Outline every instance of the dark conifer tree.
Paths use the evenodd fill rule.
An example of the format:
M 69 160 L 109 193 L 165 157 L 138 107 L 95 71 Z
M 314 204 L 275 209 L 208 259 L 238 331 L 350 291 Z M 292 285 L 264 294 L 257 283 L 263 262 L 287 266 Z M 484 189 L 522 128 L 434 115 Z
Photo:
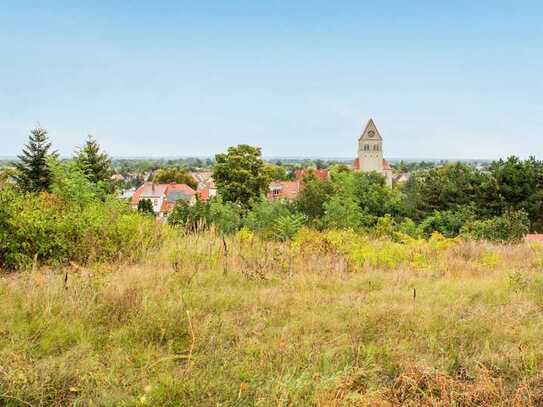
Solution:
M 138 203 L 138 207 L 137 209 L 140 213 L 148 215 L 154 215 L 153 204 L 150 199 L 141 199 Z
M 96 140 L 91 136 L 89 135 L 85 145 L 77 153 L 75 158 L 79 163 L 83 171 L 91 182 L 96 183 L 103 182 L 108 183 L 112 174 L 111 160 L 105 152 L 101 151 L 100 146 Z
M 37 127 L 31 131 L 28 142 L 23 149 L 22 155 L 18 156 L 19 162 L 14 164 L 18 172 L 16 177 L 18 186 L 24 191 L 31 192 L 40 192 L 48 190 L 52 179 L 50 171 L 47 165 L 47 160 L 51 157 L 56 157 L 56 152 L 50 152 L 51 144 L 49 141 L 48 134 L 45 129 Z

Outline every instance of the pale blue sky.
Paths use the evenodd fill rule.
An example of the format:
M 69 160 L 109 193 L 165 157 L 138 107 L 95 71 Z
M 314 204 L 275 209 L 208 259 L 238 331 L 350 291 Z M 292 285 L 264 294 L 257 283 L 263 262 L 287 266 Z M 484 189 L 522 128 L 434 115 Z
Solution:
M 210 156 L 233 144 L 246 143 L 261 146 L 266 156 L 354 157 L 357 137 L 371 115 L 385 138 L 385 155 L 389 157 L 490 158 L 513 154 L 543 158 L 543 3 L 539 1 L 291 1 L 43 1 L 3 0 L 0 4 L 0 156 L 18 154 L 31 128 L 38 122 L 49 130 L 55 146 L 63 155 L 71 153 L 91 132 L 113 156 Z

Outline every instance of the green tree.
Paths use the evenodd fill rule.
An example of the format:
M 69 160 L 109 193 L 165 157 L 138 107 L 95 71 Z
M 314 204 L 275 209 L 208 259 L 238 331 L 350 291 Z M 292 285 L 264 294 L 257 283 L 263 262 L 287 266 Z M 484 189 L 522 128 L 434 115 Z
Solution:
M 506 161 L 501 160 L 496 161 L 491 164 L 490 170 L 496 181 L 497 187 L 502 198 L 505 209 L 514 211 L 521 210 L 526 212 L 531 223 L 532 230 L 539 231 L 543 231 L 543 162 L 531 157 L 523 162 L 516 157 L 509 157 Z
M 461 163 L 445 164 L 441 167 L 418 171 L 413 174 L 402 190 L 405 197 L 404 203 L 408 215 L 414 219 L 421 220 L 432 215 L 436 211 L 455 211 L 467 205 L 474 205 L 477 215 L 486 217 L 499 215 L 503 209 L 503 200 L 499 192 L 496 181 L 492 174 L 484 173 L 471 166 Z
M 272 164 L 269 164 L 265 165 L 264 170 L 270 180 L 287 180 L 288 178 L 287 172 L 285 168 L 283 166 Z
M 241 227 L 241 209 L 238 204 L 231 202 L 223 202 L 220 196 L 212 199 L 209 203 L 209 214 L 210 222 L 217 227 L 218 231 L 227 234 L 235 232 Z
M 337 194 L 324 204 L 325 212 L 323 220 L 326 227 L 336 229 L 358 229 L 362 226 L 363 220 L 363 215 L 357 202 L 350 197 L 345 197 Z
M 48 190 L 52 180 L 50 169 L 48 168 L 47 161 L 50 157 L 56 157 L 56 153 L 50 151 L 51 147 L 49 140 L 47 131 L 42 128 L 36 128 L 31 131 L 28 142 L 23 150 L 22 155 L 18 156 L 19 162 L 14 164 L 17 171 L 17 176 L 16 178 L 18 186 L 24 191 L 29 192 L 40 192 Z
M 299 214 L 287 214 L 279 217 L 274 221 L 273 228 L 273 237 L 278 240 L 283 241 L 291 240 L 303 225 L 306 219 L 303 215 Z
M 197 184 L 194 178 L 183 169 L 178 167 L 170 167 L 166 168 L 162 168 L 157 171 L 154 177 L 154 183 L 170 183 L 185 184 L 189 186 L 194 189 L 197 189 Z
M 303 188 L 295 201 L 295 206 L 296 210 L 303 214 L 311 222 L 316 225 L 320 219 L 325 215 L 325 203 L 333 196 L 336 191 L 334 185 L 331 181 L 318 179 L 314 176 L 308 176 L 303 178 Z
M 516 243 L 521 242 L 529 230 L 529 218 L 525 211 L 519 211 L 506 211 L 503 215 L 488 219 L 475 221 L 464 226 L 461 231 L 463 235 L 476 240 L 487 240 L 499 243 Z
M 270 179 L 264 168 L 264 164 L 261 158 L 261 149 L 247 145 L 239 145 L 236 147 L 229 147 L 226 154 L 217 154 L 214 168 L 213 177 L 220 195 L 225 202 L 231 202 L 240 204 L 243 208 L 248 208 L 251 202 L 255 201 L 268 191 Z
M 153 204 L 151 200 L 149 199 L 141 199 L 138 203 L 138 207 L 137 209 L 140 213 L 154 216 Z
M 62 163 L 55 158 L 49 158 L 48 164 L 52 177 L 52 181 L 50 189 L 55 195 L 67 202 L 77 205 L 81 208 L 95 201 L 99 198 L 103 198 L 103 192 L 95 183 L 91 181 L 80 166 L 74 161 Z
M 465 206 L 456 210 L 437 211 L 432 215 L 425 218 L 420 225 L 420 229 L 426 237 L 430 237 L 434 231 L 436 231 L 447 237 L 456 237 L 464 226 L 475 220 L 475 211 L 473 206 Z
M 247 214 L 244 220 L 244 226 L 253 231 L 258 232 L 263 236 L 267 238 L 273 237 L 273 231 L 274 223 L 278 218 L 291 214 L 287 206 L 281 202 L 276 201 L 271 202 L 266 199 L 262 199 L 262 200 L 253 204 L 251 209 Z
M 82 170 L 89 180 L 95 184 L 103 183 L 108 185 L 111 181 L 111 176 L 113 172 L 110 158 L 105 152 L 101 151 L 100 145 L 98 143 L 90 134 L 84 146 L 80 148 L 75 157 L 76 162 L 79 164 Z
M 341 172 L 332 174 L 332 180 L 343 197 L 347 197 L 355 201 L 358 205 L 363 215 L 364 226 L 370 226 L 377 222 L 377 219 L 388 214 L 396 218 L 400 217 L 402 214 L 401 198 L 397 190 L 387 187 L 383 176 L 374 172 L 370 173 L 356 172 Z
M 194 232 L 202 230 L 208 226 L 209 220 L 209 204 L 198 199 L 197 199 L 196 203 L 192 206 L 183 201 L 178 201 L 168 217 L 168 223 L 173 226 L 178 226 L 183 227 L 188 231 Z

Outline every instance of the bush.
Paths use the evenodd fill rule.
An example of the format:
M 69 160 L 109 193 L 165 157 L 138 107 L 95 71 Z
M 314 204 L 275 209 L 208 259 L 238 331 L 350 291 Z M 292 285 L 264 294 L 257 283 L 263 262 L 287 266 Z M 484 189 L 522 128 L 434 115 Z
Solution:
M 327 228 L 336 229 L 359 229 L 363 223 L 363 215 L 357 203 L 351 197 L 344 197 L 340 195 L 336 195 L 324 204 L 325 212 L 324 219 L 323 217 L 324 224 Z
M 274 221 L 273 230 L 273 235 L 275 239 L 283 241 L 289 240 L 293 238 L 294 236 L 303 225 L 306 219 L 303 215 L 297 214 L 287 214 L 289 215 L 284 215 L 278 218 Z
M 82 175 L 80 170 L 70 164 L 58 164 L 50 165 L 54 177 L 51 189 L 55 193 L 24 193 L 16 191 L 12 188 L 5 188 L 0 191 L 0 267 L 10 270 L 28 268 L 37 263 L 52 265 L 65 264 L 72 261 L 82 265 L 93 261 L 110 261 L 116 259 L 125 259 L 132 260 L 160 241 L 163 231 L 151 218 L 144 217 L 133 211 L 127 205 L 111 197 L 104 196 Z
M 226 234 L 233 233 L 239 230 L 241 226 L 241 220 L 242 210 L 239 205 L 231 202 L 223 202 L 219 196 L 210 201 L 209 206 L 209 221 L 216 226 L 219 231 Z
M 467 237 L 477 240 L 486 240 L 498 243 L 514 243 L 522 241 L 529 230 L 529 222 L 528 215 L 523 211 L 510 211 L 501 216 L 485 220 L 473 221 L 462 228 L 462 234 Z
M 173 226 L 183 227 L 188 231 L 194 232 L 204 230 L 209 224 L 209 206 L 198 199 L 194 205 L 190 206 L 186 202 L 182 201 L 177 202 L 177 203 L 168 217 L 168 223 Z
M 137 210 L 142 214 L 151 216 L 155 216 L 153 205 L 152 201 L 149 199 L 141 199 L 138 203 Z
M 470 208 L 463 208 L 456 211 L 449 210 L 445 211 L 437 211 L 431 216 L 423 220 L 420 226 L 422 231 L 426 237 L 430 237 L 436 231 L 447 237 L 454 237 L 459 235 L 461 230 L 464 225 L 473 221 L 474 219 L 474 214 Z
M 290 212 L 286 205 L 280 202 L 270 202 L 266 200 L 261 200 L 253 205 L 251 209 L 246 216 L 243 223 L 249 230 L 260 233 L 261 236 L 265 238 L 274 238 L 274 229 L 275 221 L 281 217 L 288 216 Z

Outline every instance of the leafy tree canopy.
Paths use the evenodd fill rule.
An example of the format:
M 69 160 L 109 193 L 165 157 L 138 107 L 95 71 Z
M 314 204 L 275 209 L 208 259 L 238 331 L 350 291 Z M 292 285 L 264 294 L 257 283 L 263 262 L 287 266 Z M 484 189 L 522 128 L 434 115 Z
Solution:
M 159 183 L 172 183 L 185 184 L 189 186 L 194 189 L 197 189 L 197 184 L 194 178 L 183 169 L 178 167 L 169 167 L 167 168 L 162 168 L 157 171 L 154 177 L 154 182 Z
M 231 202 L 240 204 L 245 208 L 249 207 L 251 203 L 257 200 L 268 191 L 270 179 L 269 174 L 265 171 L 263 162 L 261 158 L 261 149 L 256 147 L 241 144 L 235 147 L 229 147 L 227 153 L 220 154 L 216 155 L 216 162 L 213 175 L 218 191 L 224 202 Z
M 264 170 L 270 180 L 286 180 L 288 179 L 288 175 L 286 170 L 283 166 L 272 164 L 269 164 L 265 165 Z

